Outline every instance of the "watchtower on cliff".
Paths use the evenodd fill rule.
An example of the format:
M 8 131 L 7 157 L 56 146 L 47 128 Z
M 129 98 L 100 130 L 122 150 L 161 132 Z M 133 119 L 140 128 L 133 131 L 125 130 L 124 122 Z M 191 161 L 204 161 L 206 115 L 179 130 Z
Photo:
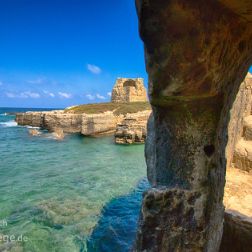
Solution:
M 112 91 L 111 102 L 119 103 L 147 101 L 147 97 L 146 90 L 144 86 L 144 82 L 142 78 L 133 78 L 135 79 L 129 78 L 117 78 L 117 79 Z

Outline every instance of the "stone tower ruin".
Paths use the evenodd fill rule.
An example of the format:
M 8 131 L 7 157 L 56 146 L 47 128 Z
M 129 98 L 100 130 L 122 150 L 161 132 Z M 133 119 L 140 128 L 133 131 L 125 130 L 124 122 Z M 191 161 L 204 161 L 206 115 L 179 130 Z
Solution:
M 144 86 L 144 82 L 142 78 L 137 78 L 133 79 L 129 78 L 117 78 L 115 85 L 112 91 L 111 102 L 119 103 L 136 102 L 143 102 L 148 100 L 147 97 L 146 90 Z

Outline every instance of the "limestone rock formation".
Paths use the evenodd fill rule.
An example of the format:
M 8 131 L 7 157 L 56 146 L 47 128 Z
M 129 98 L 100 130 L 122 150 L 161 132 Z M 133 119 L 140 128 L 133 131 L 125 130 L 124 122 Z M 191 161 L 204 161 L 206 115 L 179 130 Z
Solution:
M 114 112 L 108 112 L 96 114 L 81 114 L 67 113 L 62 110 L 54 110 L 56 111 L 38 112 L 34 112 L 18 113 L 16 116 L 16 122 L 20 125 L 27 125 L 39 127 L 46 129 L 54 133 L 57 128 L 56 136 L 60 129 L 65 133 L 79 133 L 90 136 L 104 134 L 114 133 L 117 123 L 122 120 L 122 116 L 117 116 L 112 113 Z M 59 135 L 62 136 L 61 132 Z
M 25 113 L 17 113 L 15 118 L 16 122 L 20 125 L 29 125 L 35 127 L 41 127 L 43 122 L 44 113 L 40 112 L 27 112 Z
M 66 113 L 63 112 L 65 111 L 55 111 L 53 112 L 46 112 L 44 115 L 42 124 L 44 128 L 49 130 L 50 131 L 54 131 L 55 128 L 60 128 L 66 133 L 77 133 L 81 131 L 81 128 L 82 116 L 78 114 Z
M 58 128 L 62 128 L 65 133 L 77 133 L 81 131 L 81 129 L 82 115 L 78 114 L 74 114 L 66 113 L 65 114 L 63 110 L 57 110 L 53 111 L 35 112 L 17 113 L 16 116 L 16 122 L 20 125 L 29 125 L 31 126 L 44 128 L 50 131 L 53 131 L 53 129 Z
M 230 113 L 230 119 L 228 127 L 228 141 L 226 149 L 227 167 L 234 167 L 245 170 L 249 171 L 252 167 L 252 156 L 249 151 L 252 145 L 252 114 L 252 76 L 249 72 L 245 79 L 242 83 L 237 94 Z
M 221 245 L 220 252 L 238 252 L 242 251 L 247 252 L 252 246 L 252 175 L 246 172 L 239 169 L 232 168 L 228 168 L 226 175 L 226 181 L 224 199 L 225 211 L 223 236 Z
M 147 96 L 145 86 L 144 88 L 144 83 L 142 78 L 131 79 L 129 78 L 118 78 L 112 91 L 111 102 L 121 103 L 130 102 L 141 102 L 147 101 Z
M 147 121 L 150 115 L 151 111 L 142 111 L 144 112 L 140 112 L 131 114 L 127 114 L 125 118 L 122 122 L 117 125 L 115 135 L 115 142 L 118 144 L 125 144 L 140 143 L 144 143 L 146 138 L 147 132 Z
M 122 120 L 122 116 L 116 116 L 111 112 L 105 112 L 105 113 L 86 115 L 88 114 L 83 114 L 82 123 L 82 128 L 81 133 L 84 135 L 92 135 L 96 134 L 94 135 L 110 134 L 115 132 L 115 129 L 118 122 Z
M 223 199 L 226 167 L 225 151 L 227 143 L 229 113 L 240 85 L 252 63 L 252 31 L 251 27 L 252 15 L 250 1 L 245 0 L 235 1 L 219 0 L 221 1 L 165 0 L 136 0 L 140 27 L 140 34 L 144 43 L 145 51 L 146 67 L 149 75 L 149 91 L 150 99 L 153 109 L 153 117 L 148 125 L 151 132 L 147 140 L 146 152 L 148 171 L 148 177 L 153 187 L 145 193 L 136 245 L 136 251 L 150 251 L 154 252 L 175 251 L 198 251 L 215 252 L 219 250 L 222 236 L 224 215 Z
M 97 136 L 107 134 L 114 134 L 117 130 L 116 139 L 116 143 L 124 143 L 128 138 L 127 143 L 140 142 L 144 142 L 146 134 L 146 125 L 148 117 L 151 111 L 150 110 L 142 111 L 137 113 L 121 114 L 118 115 L 112 111 L 109 111 L 102 113 L 89 114 L 83 113 L 78 114 L 70 113 L 60 110 L 56 111 L 38 112 L 29 112 L 16 114 L 16 122 L 20 125 L 28 125 L 48 130 L 51 132 L 55 132 L 57 138 L 63 138 L 64 133 L 80 133 L 86 136 Z M 120 134 L 121 141 L 119 141 L 119 136 Z
M 54 128 L 53 130 L 53 134 L 55 138 L 55 139 L 59 140 L 63 140 L 65 136 L 64 132 L 62 128 Z
M 226 175 L 226 181 L 224 199 L 225 211 L 230 214 L 241 217 L 245 221 L 252 223 L 252 174 L 246 172 L 242 170 L 234 168 L 228 168 Z M 251 237 L 252 239 L 252 232 Z
M 36 136 L 41 135 L 41 132 L 37 129 L 29 129 L 29 134 L 33 136 Z
M 233 158 L 233 165 L 235 165 L 235 167 L 240 169 L 243 170 L 248 171 L 248 172 L 252 170 L 252 141 L 246 141 L 243 139 L 241 139 L 236 145 L 236 146 Z

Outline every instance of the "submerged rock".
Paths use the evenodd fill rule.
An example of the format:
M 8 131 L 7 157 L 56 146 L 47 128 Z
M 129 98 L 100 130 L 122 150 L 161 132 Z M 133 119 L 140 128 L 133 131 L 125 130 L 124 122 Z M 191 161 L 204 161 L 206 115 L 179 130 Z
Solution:
M 65 135 L 63 129 L 59 128 L 55 128 L 53 132 L 53 136 L 58 140 L 60 140 L 64 139 Z
M 29 129 L 29 134 L 33 136 L 36 136 L 41 135 L 41 132 L 37 129 Z

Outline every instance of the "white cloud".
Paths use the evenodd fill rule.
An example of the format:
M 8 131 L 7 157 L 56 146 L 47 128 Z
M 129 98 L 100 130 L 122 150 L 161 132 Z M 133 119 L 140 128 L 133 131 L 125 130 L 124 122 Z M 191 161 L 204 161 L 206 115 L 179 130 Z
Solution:
M 40 94 L 38 93 L 33 92 L 29 91 L 25 91 L 25 92 L 20 93 L 19 97 L 22 98 L 40 98 Z
M 87 94 L 86 97 L 87 98 L 90 100 L 94 100 L 95 98 L 95 96 L 90 94 Z
M 40 94 L 38 93 L 33 92 L 29 91 L 24 91 L 26 92 L 22 92 L 18 94 L 10 92 L 6 92 L 6 96 L 9 98 L 34 98 L 32 99 L 40 98 Z
M 96 74 L 100 74 L 101 72 L 101 68 L 95 65 L 89 64 L 87 64 L 87 68 L 91 73 Z
M 109 92 L 107 94 L 110 98 L 112 94 L 113 93 Z
M 43 83 L 44 79 L 42 78 L 38 78 L 33 80 L 28 80 L 27 83 L 32 84 L 39 84 Z
M 96 96 L 99 100 L 100 99 L 104 100 L 105 98 L 105 97 L 97 93 Z
M 5 93 L 8 98 L 15 98 L 17 96 L 15 94 L 10 92 L 7 92 Z
M 45 94 L 53 98 L 55 97 L 55 94 L 51 92 L 45 90 L 43 91 L 44 93 Z
M 72 94 L 63 92 L 58 92 L 58 93 L 60 97 L 68 99 L 72 97 Z

